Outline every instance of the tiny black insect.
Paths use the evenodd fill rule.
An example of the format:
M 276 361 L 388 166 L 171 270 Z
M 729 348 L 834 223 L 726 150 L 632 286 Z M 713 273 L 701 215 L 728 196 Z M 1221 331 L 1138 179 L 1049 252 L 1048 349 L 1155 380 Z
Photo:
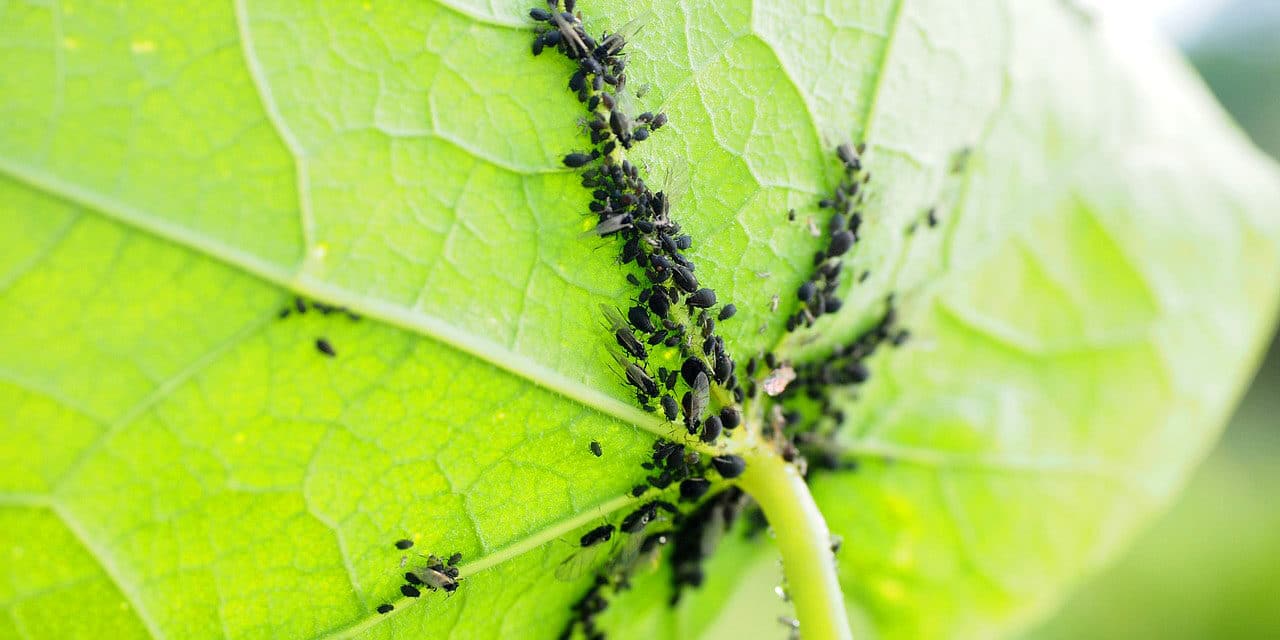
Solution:
M 421 594 L 420 590 L 412 585 L 408 584 L 403 584 L 400 588 L 401 593 L 406 597 L 415 598 L 419 597 Z
M 573 168 L 578 168 L 583 166 L 595 159 L 597 152 L 590 154 L 577 152 L 567 154 L 563 159 L 563 163 L 568 167 Z
M 673 265 L 672 270 L 672 278 L 676 285 L 687 292 L 692 293 L 698 290 L 698 281 L 691 271 L 684 267 L 677 265 Z
M 623 327 L 615 330 L 615 339 L 618 344 L 633 357 L 643 360 L 647 358 L 647 351 L 641 343 L 636 339 L 634 335 L 629 329 Z
M 632 497 L 640 497 L 649 490 L 649 485 L 637 485 L 632 488 L 631 493 Z
M 741 416 L 737 409 L 730 407 L 724 407 L 720 413 L 720 419 L 725 430 L 731 430 L 736 427 L 741 423 Z
M 798 299 L 806 303 L 812 300 L 816 290 L 814 283 L 811 281 L 807 281 L 798 288 L 797 293 Z
M 637 306 L 633 306 L 628 311 L 628 320 L 635 329 L 644 333 L 651 333 L 655 330 L 648 313 L 643 307 Z
M 653 294 L 651 294 L 648 300 L 648 305 L 651 311 L 659 318 L 666 318 L 668 314 L 670 302 L 665 294 L 661 293 L 662 288 L 655 288 Z
M 580 539 L 580 543 L 582 547 L 589 547 L 599 543 L 607 541 L 611 538 L 615 528 L 610 524 L 606 524 L 595 528 L 584 534 Z
M 674 398 L 668 394 L 664 394 L 660 400 L 665 418 L 669 421 L 674 421 L 678 416 L 678 407 Z
M 679 486 L 682 499 L 688 501 L 694 501 L 706 494 L 710 487 L 710 482 L 704 478 L 689 478 L 682 481 Z
M 719 436 L 722 430 L 722 424 L 720 418 L 716 415 L 707 417 L 704 423 L 701 435 L 702 442 L 713 443 Z
M 724 321 L 731 318 L 736 314 L 737 310 L 736 306 L 730 302 L 721 309 L 718 315 L 718 321 Z
M 463 556 L 461 552 L 456 552 L 451 555 L 447 562 L 448 566 L 452 567 L 457 565 L 462 561 Z
M 735 455 L 721 455 L 712 458 L 712 465 L 723 478 L 728 479 L 736 478 L 742 474 L 745 469 L 745 462 L 743 458 Z
M 701 308 L 708 308 L 716 305 L 716 295 L 714 291 L 708 288 L 702 288 L 688 296 L 687 301 L 690 306 Z
M 858 171 L 861 167 L 860 160 L 852 147 L 847 143 L 843 143 L 837 147 L 837 153 L 839 157 L 849 171 Z
M 318 351 L 329 357 L 336 357 L 336 352 L 331 344 L 324 338 L 316 338 L 315 345 Z
M 590 451 L 594 456 L 598 457 L 602 456 L 602 447 L 598 441 L 592 441 L 589 446 Z
M 827 251 L 828 257 L 836 257 L 844 254 L 851 248 L 855 240 L 853 233 L 847 230 L 841 230 L 834 233 L 831 238 Z
M 394 545 L 397 549 L 402 550 L 406 550 L 412 548 L 414 544 L 413 540 L 406 539 L 402 539 L 395 542 Z
M 658 395 L 658 390 L 656 385 L 646 372 L 638 366 L 628 361 L 625 365 L 626 369 L 625 374 L 628 383 L 635 387 L 643 394 L 650 397 Z
M 391 604 L 382 604 L 377 607 L 376 611 L 380 614 L 385 614 L 389 613 L 394 610 L 394 606 Z
M 701 358 L 694 356 L 690 356 L 683 363 L 681 369 L 681 375 L 687 384 L 693 385 L 698 374 L 710 372 Z

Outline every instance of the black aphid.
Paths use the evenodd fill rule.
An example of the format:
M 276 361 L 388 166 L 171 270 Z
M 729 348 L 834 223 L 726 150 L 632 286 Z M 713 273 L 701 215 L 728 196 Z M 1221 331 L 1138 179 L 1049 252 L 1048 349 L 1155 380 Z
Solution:
M 656 515 L 656 508 L 652 502 L 641 507 L 624 518 L 618 529 L 629 534 L 634 534 L 640 532 Z
M 678 407 L 676 402 L 672 396 L 668 394 L 665 394 L 659 399 L 663 410 L 664 417 L 669 421 L 674 421 L 678 416 Z
M 700 437 L 703 442 L 710 443 L 714 442 L 719 436 L 722 430 L 722 424 L 720 418 L 716 415 L 711 415 L 704 421 L 702 432 Z
M 718 315 L 718 321 L 724 321 L 731 318 L 736 314 L 737 310 L 736 306 L 731 303 L 723 306 Z
M 714 456 L 711 461 L 712 465 L 721 476 L 726 479 L 732 479 L 741 475 L 745 469 L 745 462 L 743 458 L 735 455 Z
M 592 154 L 577 152 L 566 154 L 563 159 L 563 163 L 570 168 L 578 168 L 583 166 L 595 159 Z
M 582 535 L 580 539 L 580 543 L 582 547 L 589 547 L 607 541 L 612 537 L 615 527 L 609 523 L 595 528 Z
M 589 449 L 592 454 L 597 457 L 602 456 L 602 447 L 598 441 L 591 441 L 589 445 Z
M 421 594 L 420 590 L 414 586 L 409 584 L 405 584 L 400 587 L 401 593 L 406 597 L 415 598 L 419 597 Z
M 716 305 L 716 294 L 712 289 L 706 288 L 701 288 L 689 295 L 686 301 L 690 306 L 700 308 L 708 308 Z
M 412 548 L 414 545 L 414 541 L 407 539 L 401 539 L 394 543 L 395 548 L 402 550 L 406 550 Z
M 816 291 L 816 287 L 812 281 L 806 281 L 797 289 L 797 296 L 799 300 L 806 303 L 811 301 Z
M 691 271 L 684 267 L 679 265 L 672 265 L 672 278 L 677 286 L 689 293 L 693 293 L 698 290 L 698 281 Z
M 853 233 L 847 230 L 841 230 L 832 234 L 827 250 L 828 257 L 835 257 L 840 256 L 847 252 L 852 246 L 855 240 Z
M 462 552 L 456 552 L 451 555 L 447 562 L 448 566 L 452 567 L 458 565 L 461 561 L 463 557 Z
M 332 345 L 324 338 L 317 338 L 315 341 L 315 346 L 318 351 L 328 357 L 336 357 L 336 352 Z
M 656 385 L 653 381 L 643 369 L 636 365 L 628 362 L 625 366 L 625 372 L 628 383 L 640 390 L 644 395 L 652 397 L 658 395 L 658 389 Z
M 689 478 L 682 481 L 679 486 L 682 499 L 688 501 L 696 501 L 706 494 L 710 487 L 710 482 L 703 478 Z
M 705 373 L 699 373 L 695 378 L 690 394 L 690 400 L 686 417 L 686 426 L 691 433 L 700 422 L 709 402 L 709 380 Z
M 394 610 L 394 606 L 391 604 L 381 604 L 376 608 L 377 613 L 381 614 L 385 614 L 389 613 Z
M 741 421 L 741 416 L 737 409 L 730 407 L 724 407 L 720 413 L 720 419 L 725 430 L 731 430 L 739 425 Z
M 695 380 L 699 374 L 707 374 L 711 373 L 704 361 L 700 358 L 696 356 L 690 356 L 683 363 L 681 369 L 681 375 L 687 384 L 693 386 Z
M 644 333 L 651 333 L 655 330 L 648 313 L 643 307 L 637 306 L 633 306 L 628 311 L 627 317 L 631 324 L 635 329 Z
M 552 14 L 548 11 L 544 9 L 535 7 L 535 8 L 530 9 L 529 14 L 532 19 L 541 22 L 546 22 L 551 20 Z
M 638 359 L 646 359 L 648 355 L 647 351 L 642 344 L 629 329 L 623 327 L 615 330 L 615 341 L 629 354 Z
M 630 492 L 633 497 L 640 497 L 649 490 L 649 485 L 635 485 Z

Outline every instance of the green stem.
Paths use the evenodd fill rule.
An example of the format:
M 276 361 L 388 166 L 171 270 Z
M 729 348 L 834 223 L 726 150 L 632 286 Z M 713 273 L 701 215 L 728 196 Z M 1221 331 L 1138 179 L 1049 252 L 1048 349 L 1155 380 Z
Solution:
M 795 466 L 784 461 L 770 446 L 757 447 L 745 456 L 747 463 L 745 472 L 738 480 L 739 485 L 760 505 L 776 536 L 776 542 L 782 557 L 789 595 L 795 607 L 802 637 L 806 640 L 851 640 L 852 636 L 832 552 L 829 530 L 803 478 Z

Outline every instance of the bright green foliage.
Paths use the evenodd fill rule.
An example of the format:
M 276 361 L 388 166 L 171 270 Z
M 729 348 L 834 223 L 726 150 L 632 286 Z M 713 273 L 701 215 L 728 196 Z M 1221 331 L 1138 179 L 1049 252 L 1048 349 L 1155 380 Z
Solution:
M 609 242 L 581 238 L 587 194 L 557 158 L 582 145 L 564 59 L 529 57 L 525 2 L 245 0 L 203 3 L 0 0 L 0 68 L 0 116 L 0 558 L 0 636 L 319 637 L 346 629 L 370 636 L 554 636 L 584 586 L 549 578 L 581 529 L 623 509 L 651 439 L 655 422 L 637 409 L 605 355 L 597 306 L 631 296 Z M 813 486 L 833 528 L 846 539 L 839 569 L 864 637 L 983 636 L 1051 603 L 1080 572 L 1102 562 L 1151 509 L 1166 501 L 1210 442 L 1246 375 L 1272 308 L 1280 242 L 1280 182 L 1162 48 L 1063 3 L 977 2 L 579 2 L 594 31 L 650 16 L 631 46 L 630 82 L 653 84 L 641 104 L 672 119 L 631 157 L 680 195 L 674 213 L 693 237 L 699 278 L 742 311 L 720 331 L 739 357 L 774 346 L 817 243 L 804 224 L 836 174 L 831 148 L 847 139 L 868 141 L 873 213 L 851 266 L 872 276 L 846 294 L 845 311 L 780 347 L 790 357 L 813 357 L 857 332 L 895 291 L 914 341 L 875 362 L 877 377 L 848 408 L 847 443 L 864 461 L 858 473 L 819 477 Z M 450 600 L 434 594 L 386 619 L 371 610 L 393 594 L 398 554 L 389 543 L 406 534 L 425 552 L 464 552 L 468 579 Z M 712 587 L 671 615 L 657 574 L 633 596 L 635 629 L 705 630 L 739 563 L 718 559 Z M 294 291 L 354 309 L 366 319 L 311 313 L 277 320 Z M 733 541 L 729 561 L 760 551 Z M 336 346 L 336 359 L 315 351 L 319 336 Z M 927 208 L 938 207 L 940 228 L 922 225 Z

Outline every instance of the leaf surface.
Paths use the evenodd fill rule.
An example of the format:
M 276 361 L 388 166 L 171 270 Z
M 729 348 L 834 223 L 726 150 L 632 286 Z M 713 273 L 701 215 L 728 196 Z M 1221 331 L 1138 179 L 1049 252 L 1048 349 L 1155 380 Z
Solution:
M 0 548 L 9 549 L 6 626 L 28 636 L 277 637 L 437 635 L 521 637 L 557 633 L 584 586 L 549 578 L 582 529 L 620 515 L 657 426 L 634 403 L 606 354 L 596 308 L 632 296 L 608 242 L 582 239 L 588 195 L 558 158 L 583 145 L 562 59 L 530 59 L 523 3 L 239 0 L 189 7 L 141 1 L 118 5 L 0 2 L 0 63 L 26 72 L 0 78 L 0 393 L 7 442 L 0 450 Z M 846 538 L 839 565 L 864 633 L 892 637 L 987 635 L 1049 604 L 1085 569 L 1103 561 L 1151 509 L 1165 502 L 1209 443 L 1247 373 L 1274 302 L 1280 188 L 1274 168 L 1250 149 L 1161 45 L 1060 4 L 876 2 L 641 2 L 582 5 L 593 31 L 648 18 L 631 45 L 631 80 L 653 85 L 640 103 L 672 121 L 631 157 L 679 196 L 675 213 L 693 238 L 698 277 L 742 310 L 721 332 L 740 359 L 765 348 L 809 359 L 854 336 L 895 292 L 914 342 L 875 361 L 875 380 L 848 402 L 847 446 L 862 463 L 857 473 L 817 477 L 813 488 L 834 529 Z M 868 141 L 874 213 L 850 266 L 871 276 L 847 292 L 844 312 L 785 340 L 781 322 L 819 244 L 804 224 L 836 177 L 830 150 L 845 139 Z M 371 611 L 394 594 L 398 536 L 431 553 L 463 552 L 468 577 L 453 598 L 430 596 L 388 618 Z M 637 587 L 636 607 L 656 629 L 704 630 L 725 588 L 713 586 L 672 613 L 661 605 L 661 572 Z M 364 320 L 313 311 L 277 319 L 296 293 L 350 308 Z M 762 546 L 732 543 L 726 557 L 747 559 Z M 922 224 L 927 208 L 938 208 L 939 229 Z M 335 346 L 336 358 L 317 352 L 320 337 Z

